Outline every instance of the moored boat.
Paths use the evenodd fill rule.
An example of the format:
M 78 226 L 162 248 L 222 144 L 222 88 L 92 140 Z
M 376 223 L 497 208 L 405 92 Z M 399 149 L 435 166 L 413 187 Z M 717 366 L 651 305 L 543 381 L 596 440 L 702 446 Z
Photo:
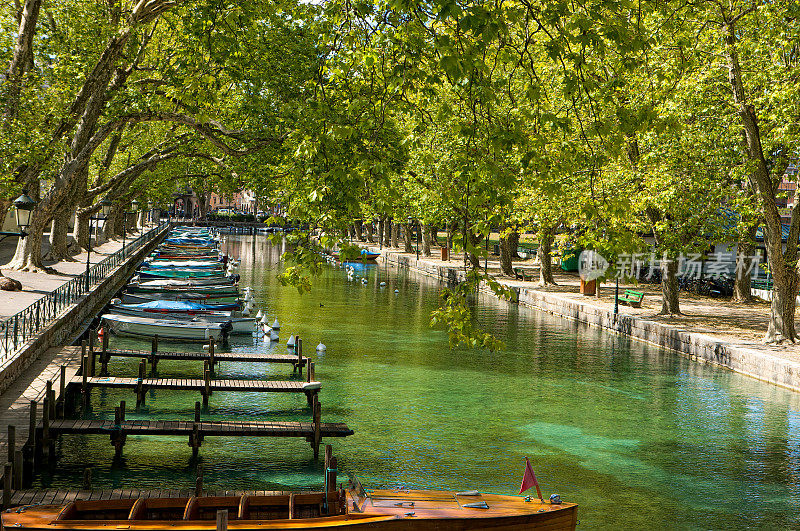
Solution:
M 148 498 L 113 500 L 77 501 L 64 505 L 33 505 L 7 510 L 2 516 L 3 528 L 35 530 L 80 530 L 123 529 L 138 531 L 161 529 L 209 531 L 217 529 L 217 511 L 227 511 L 227 529 L 240 531 L 302 529 L 434 530 L 463 530 L 486 529 L 521 530 L 539 529 L 556 530 L 574 530 L 577 522 L 577 505 L 570 503 L 558 503 L 514 496 L 466 492 L 412 490 L 377 490 L 361 494 L 352 487 L 345 490 L 315 493 L 309 492 L 269 495 L 219 496 L 180 498 Z
M 224 338 L 231 332 L 232 325 L 228 322 L 223 323 L 199 322 L 189 322 L 177 320 L 128 316 L 113 314 L 105 314 L 101 317 L 115 334 L 136 337 L 152 337 L 158 334 L 159 338 L 186 341 L 205 341 L 211 337 Z
M 240 309 L 239 298 L 235 295 L 219 295 L 207 294 L 188 291 L 184 292 L 135 293 L 123 293 L 122 298 L 126 304 L 133 304 L 154 301 L 182 301 L 195 302 L 203 304 L 216 304 L 214 305 L 228 304 L 232 305 L 230 309 Z

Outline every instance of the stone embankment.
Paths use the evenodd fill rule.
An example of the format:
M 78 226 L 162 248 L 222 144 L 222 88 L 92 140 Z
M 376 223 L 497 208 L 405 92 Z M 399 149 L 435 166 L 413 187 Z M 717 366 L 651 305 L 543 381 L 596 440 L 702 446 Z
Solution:
M 539 289 L 534 283 L 500 279 L 499 281 L 513 289 L 516 302 L 565 318 L 577 321 L 673 350 L 696 361 L 717 365 L 760 380 L 800 392 L 800 356 L 794 348 L 764 345 L 755 340 L 738 338 L 730 333 L 715 334 L 709 319 L 700 322 L 699 329 L 711 327 L 710 333 L 702 332 L 681 322 L 671 323 L 656 320 L 655 316 L 625 312 L 614 315 L 613 308 L 606 304 L 595 303 L 592 297 L 575 298 L 575 293 L 552 292 Z M 370 251 L 381 252 L 382 259 L 444 282 L 454 282 L 463 278 L 463 268 L 424 258 L 417 260 L 415 256 L 392 250 L 374 248 Z M 485 285 L 482 291 L 491 292 Z M 450 264 L 459 264 L 456 258 Z

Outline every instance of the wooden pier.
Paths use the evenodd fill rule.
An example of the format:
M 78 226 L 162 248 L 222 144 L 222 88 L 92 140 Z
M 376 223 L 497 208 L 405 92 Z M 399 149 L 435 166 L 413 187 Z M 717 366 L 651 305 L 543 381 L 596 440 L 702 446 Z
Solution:
M 63 505 L 76 501 L 117 500 L 144 498 L 188 498 L 197 495 L 196 489 L 82 489 L 22 489 L 14 492 L 10 502 L 10 506 L 40 505 Z M 291 495 L 289 491 L 267 491 L 261 490 L 255 491 L 233 490 L 204 490 L 200 493 L 204 496 L 256 496 Z
M 309 366 L 310 359 L 302 355 L 302 340 L 295 354 L 218 353 L 216 351 L 215 342 L 213 336 L 205 347 L 206 352 L 175 352 L 159 350 L 159 339 L 157 335 L 152 338 L 150 351 L 140 350 L 112 350 L 108 348 L 108 333 L 104 333 L 100 349 L 95 349 L 94 334 L 90 334 L 89 342 L 81 346 L 84 350 L 83 355 L 89 355 L 89 363 L 88 376 L 94 376 L 98 357 L 101 365 L 99 374 L 103 376 L 108 374 L 108 364 L 112 357 L 138 358 L 147 360 L 153 372 L 157 372 L 157 365 L 160 360 L 191 361 L 208 361 L 212 377 L 219 362 L 247 362 L 281 364 L 291 364 L 294 372 L 302 376 L 303 368 Z

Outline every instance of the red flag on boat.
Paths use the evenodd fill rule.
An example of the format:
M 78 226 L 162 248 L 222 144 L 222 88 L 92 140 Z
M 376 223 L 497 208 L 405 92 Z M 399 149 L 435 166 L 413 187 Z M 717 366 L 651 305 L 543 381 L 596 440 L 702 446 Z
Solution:
M 519 493 L 520 494 L 529 489 L 533 486 L 535 486 L 539 499 L 543 499 L 536 477 L 533 471 L 529 461 L 527 457 L 525 458 L 526 464 L 522 482 Z

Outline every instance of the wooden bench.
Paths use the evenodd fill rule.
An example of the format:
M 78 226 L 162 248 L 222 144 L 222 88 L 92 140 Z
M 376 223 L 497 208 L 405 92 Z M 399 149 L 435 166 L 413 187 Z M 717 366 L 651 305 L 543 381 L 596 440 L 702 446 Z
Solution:
M 643 300 L 644 293 L 628 289 L 626 289 L 623 295 L 618 296 L 618 301 L 622 303 L 626 303 L 633 307 L 640 308 Z
M 530 279 L 531 281 L 534 277 L 528 274 L 526 278 L 526 271 L 522 268 L 513 268 L 515 279 L 525 281 Z

